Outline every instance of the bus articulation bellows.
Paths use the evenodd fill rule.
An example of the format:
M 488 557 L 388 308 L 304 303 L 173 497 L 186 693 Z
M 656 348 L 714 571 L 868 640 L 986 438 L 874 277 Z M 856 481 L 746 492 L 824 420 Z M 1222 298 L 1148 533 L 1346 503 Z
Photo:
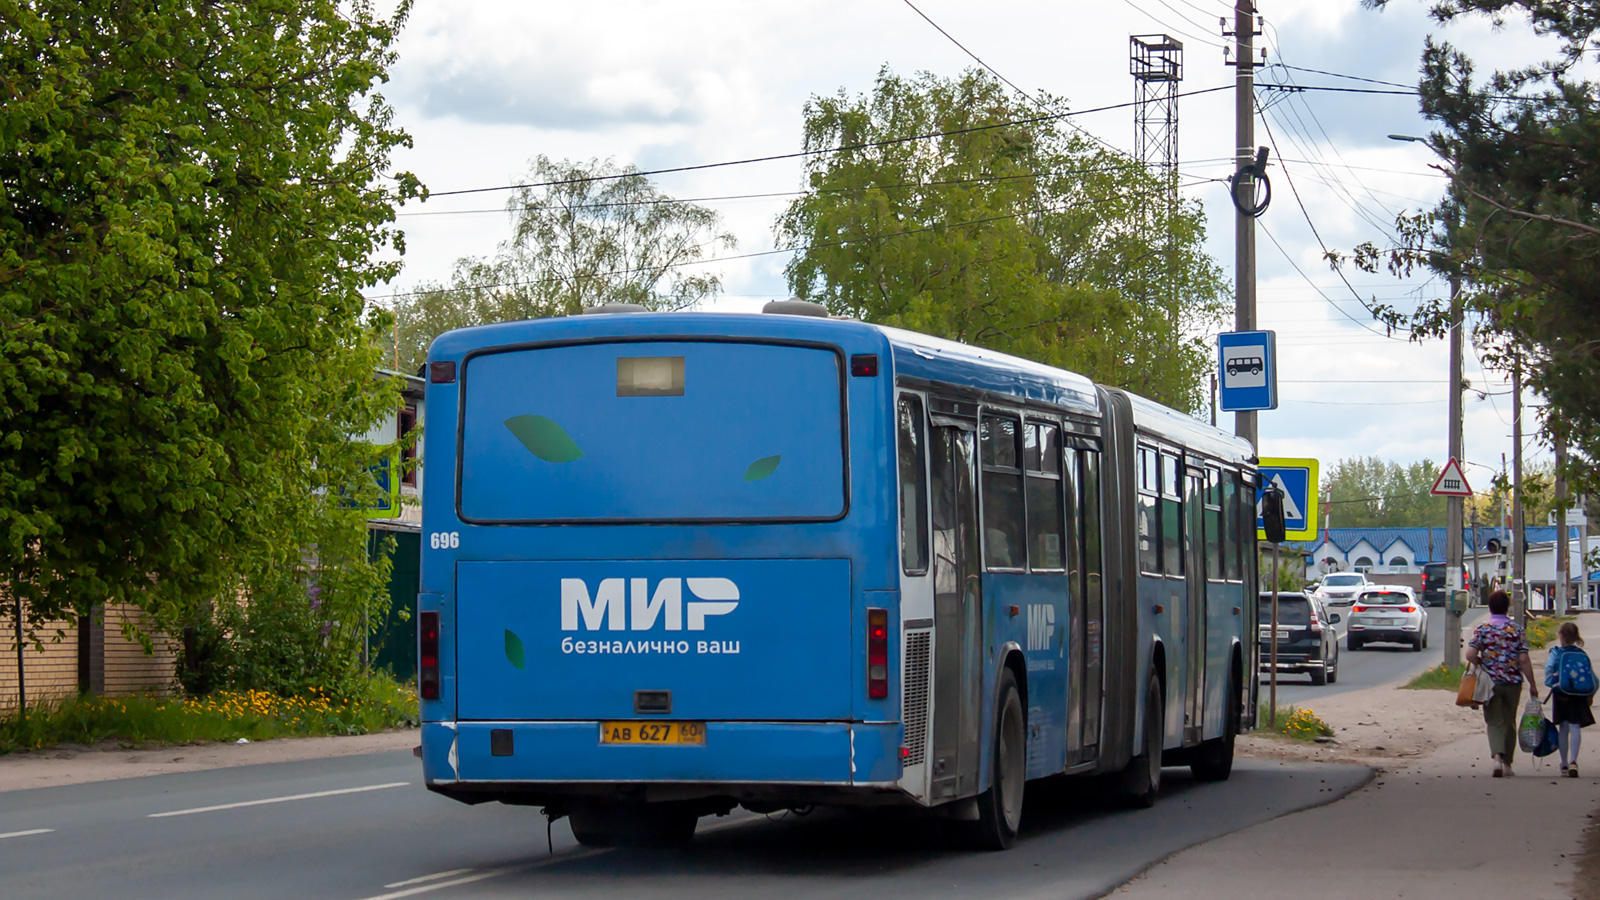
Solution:
M 431 346 L 419 630 L 423 762 L 428 789 L 461 801 L 533 805 L 566 817 L 583 844 L 687 841 L 701 815 L 819 805 L 922 807 L 960 823 L 974 845 L 1004 849 L 1016 837 L 1026 781 L 1060 774 L 1107 775 L 1133 804 L 1154 803 L 1164 765 L 1189 765 L 1202 780 L 1229 776 L 1235 736 L 1255 720 L 1256 472 L 1248 443 L 1165 407 L 1058 369 L 944 340 L 827 316 L 617 312 L 459 329 Z

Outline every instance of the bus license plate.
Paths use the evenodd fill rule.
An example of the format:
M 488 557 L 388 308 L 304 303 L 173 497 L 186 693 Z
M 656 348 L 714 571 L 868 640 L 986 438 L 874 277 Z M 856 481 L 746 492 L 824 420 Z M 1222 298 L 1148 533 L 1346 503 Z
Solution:
M 702 746 L 705 742 L 705 724 L 701 722 L 676 721 L 672 722 L 624 721 L 601 722 L 601 744 L 653 745 L 685 745 Z

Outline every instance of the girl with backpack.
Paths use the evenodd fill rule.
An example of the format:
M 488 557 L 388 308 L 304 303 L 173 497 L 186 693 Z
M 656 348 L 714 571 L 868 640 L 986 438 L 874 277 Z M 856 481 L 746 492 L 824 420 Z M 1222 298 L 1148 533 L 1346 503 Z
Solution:
M 1592 701 L 1598 685 L 1595 674 L 1575 623 L 1568 622 L 1561 625 L 1558 631 L 1559 645 L 1551 650 L 1546 663 L 1545 684 L 1549 687 L 1552 700 L 1551 720 L 1557 726 L 1562 775 L 1578 778 L 1577 757 L 1581 744 L 1581 729 L 1596 723 L 1592 711 Z

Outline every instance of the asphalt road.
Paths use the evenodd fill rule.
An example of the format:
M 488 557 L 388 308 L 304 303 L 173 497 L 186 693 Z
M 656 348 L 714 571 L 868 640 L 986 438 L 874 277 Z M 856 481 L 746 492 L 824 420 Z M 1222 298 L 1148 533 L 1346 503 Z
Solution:
M 1442 608 L 1433 607 L 1429 609 L 1429 646 L 1420 653 L 1400 644 L 1370 644 L 1355 652 L 1348 651 L 1343 621 L 1334 627 L 1340 631 L 1338 679 L 1336 683 L 1323 686 L 1312 686 L 1308 675 L 1280 675 L 1278 697 L 1279 705 L 1302 705 L 1333 694 L 1391 683 L 1403 683 L 1428 668 L 1440 664 L 1443 660 L 1445 618 L 1447 614 Z M 1469 609 L 1463 619 L 1462 635 L 1470 636 L 1472 630 L 1485 614 L 1484 608 Z M 1261 696 L 1264 702 L 1267 693 L 1267 673 L 1261 673 Z M 1344 618 L 1349 616 L 1349 607 L 1338 607 L 1328 610 Z
M 1022 836 L 1010 853 L 977 853 L 955 848 L 932 821 L 899 815 L 854 816 L 822 809 L 808 816 L 736 814 L 702 820 L 694 845 L 683 851 L 586 850 L 577 846 L 563 820 L 549 831 L 554 853 L 547 851 L 545 821 L 536 809 L 485 804 L 469 808 L 422 790 L 419 764 L 406 752 L 168 775 L 0 794 L 0 896 L 9 900 L 68 897 L 344 900 L 525 897 L 538 893 L 605 898 L 702 898 L 731 891 L 757 896 L 764 889 L 790 896 L 872 895 L 873 899 L 989 896 L 1071 898 L 1099 896 L 1170 853 L 1268 819 L 1336 799 L 1370 780 L 1368 768 L 1242 760 L 1226 784 L 1197 784 L 1184 769 L 1168 768 L 1162 797 L 1153 810 L 1113 810 L 1085 800 L 1073 785 L 1030 787 Z

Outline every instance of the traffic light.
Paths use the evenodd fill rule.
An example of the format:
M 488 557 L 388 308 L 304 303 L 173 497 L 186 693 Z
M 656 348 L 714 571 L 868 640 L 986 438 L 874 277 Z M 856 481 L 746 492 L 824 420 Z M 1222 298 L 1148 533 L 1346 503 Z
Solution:
M 1262 499 L 1262 529 L 1267 540 L 1275 544 L 1283 542 L 1286 536 L 1286 528 L 1284 508 L 1284 491 L 1274 483 L 1270 482 L 1264 488 Z

